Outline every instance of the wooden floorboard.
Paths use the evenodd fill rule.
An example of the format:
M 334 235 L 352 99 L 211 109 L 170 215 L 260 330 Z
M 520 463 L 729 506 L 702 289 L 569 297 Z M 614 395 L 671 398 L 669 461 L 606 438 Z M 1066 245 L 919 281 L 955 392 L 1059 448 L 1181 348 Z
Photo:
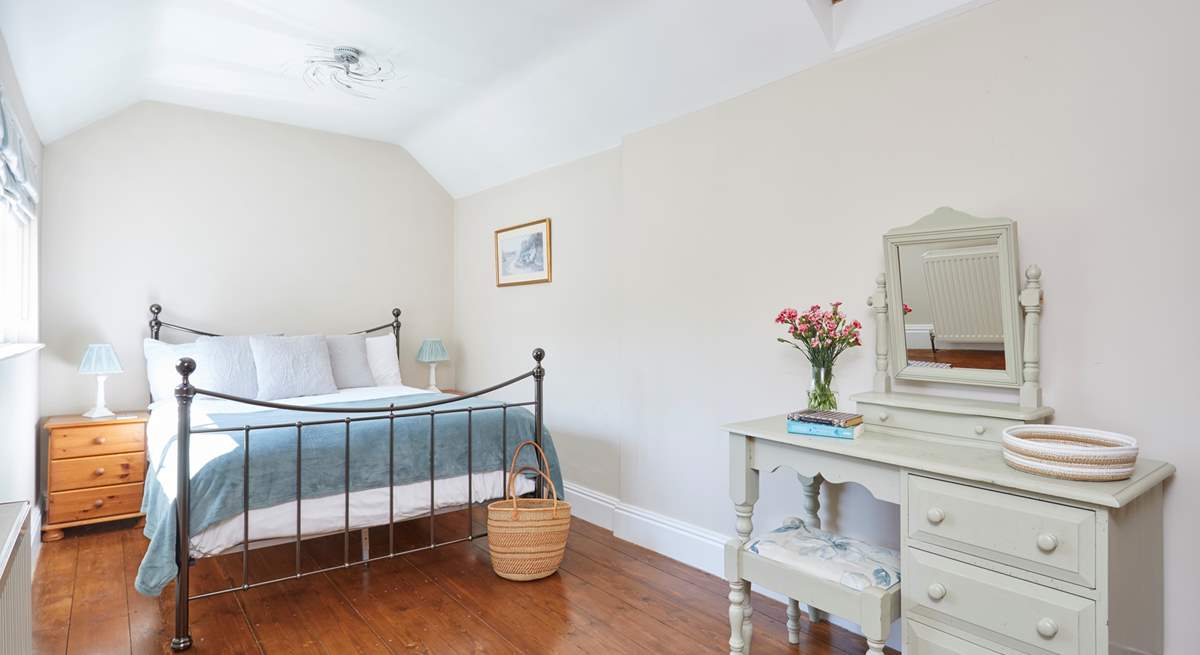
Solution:
M 191 629 L 196 653 L 402 653 L 453 654 L 728 653 L 727 582 L 615 537 L 611 532 L 575 519 L 560 573 L 539 581 L 517 583 L 493 575 L 484 538 L 352 567 L 191 602 Z M 120 524 L 71 532 L 62 541 L 43 544 L 34 584 L 35 652 L 40 654 L 85 653 L 166 653 L 173 626 L 173 584 L 158 598 L 140 596 L 132 586 L 148 543 L 139 529 Z M 763 655 L 791 653 L 845 655 L 864 652 L 865 640 L 831 624 L 802 622 L 801 645 L 787 645 L 784 605 L 754 594 L 754 652 Z M 241 554 L 199 560 L 191 572 L 194 594 L 241 584 Z M 251 581 L 291 575 L 296 564 L 293 544 L 251 551 Z M 307 571 L 343 563 L 346 553 L 341 535 L 304 542 L 301 569 Z M 397 525 L 392 534 L 397 550 L 428 542 L 430 526 L 428 518 Z M 434 527 L 440 540 L 467 534 L 465 512 L 438 516 Z M 388 553 L 387 527 L 371 529 L 371 556 Z M 351 541 L 350 560 L 360 559 L 358 534 Z

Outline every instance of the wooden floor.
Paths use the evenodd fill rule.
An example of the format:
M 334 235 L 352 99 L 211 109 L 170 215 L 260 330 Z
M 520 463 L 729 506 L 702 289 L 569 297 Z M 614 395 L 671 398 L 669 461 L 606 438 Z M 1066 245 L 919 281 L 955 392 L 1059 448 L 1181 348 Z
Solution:
M 721 580 L 615 537 L 610 532 L 576 519 L 560 573 L 537 582 L 515 583 L 498 578 L 491 572 L 485 538 L 456 545 L 192 602 L 193 653 L 728 653 L 727 584 Z M 173 614 L 172 585 L 158 599 L 139 595 L 131 586 L 148 541 L 128 523 L 69 533 L 63 541 L 43 544 L 34 584 L 35 646 L 36 653 L 167 653 Z M 858 654 L 865 652 L 865 640 L 828 623 L 803 624 L 800 646 L 787 646 L 784 605 L 757 595 L 754 599 L 754 653 Z M 241 583 L 241 555 L 201 560 L 192 568 L 193 594 Z M 295 569 L 293 545 L 251 552 L 251 581 L 290 574 Z M 302 560 L 306 571 L 343 561 L 341 535 L 305 542 Z M 396 550 L 428 540 L 428 520 L 396 527 Z M 439 540 L 465 532 L 466 516 L 461 513 L 438 518 Z M 371 555 L 388 552 L 386 527 L 372 530 Z M 351 557 L 359 556 L 359 539 L 352 539 Z
M 954 368 L 965 368 L 999 370 L 1005 370 L 1005 353 L 1001 350 L 940 349 L 936 353 L 929 349 L 916 349 L 908 348 L 907 353 L 909 361 L 918 361 L 944 363 L 950 364 Z

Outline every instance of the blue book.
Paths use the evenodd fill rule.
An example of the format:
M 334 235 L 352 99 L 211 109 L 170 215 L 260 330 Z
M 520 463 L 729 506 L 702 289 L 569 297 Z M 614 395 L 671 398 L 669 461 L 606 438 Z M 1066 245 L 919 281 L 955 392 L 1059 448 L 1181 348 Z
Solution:
M 812 436 L 845 439 L 853 439 L 863 431 L 863 426 L 859 425 L 851 428 L 841 428 L 822 424 L 799 421 L 787 420 L 787 429 L 788 433 Z

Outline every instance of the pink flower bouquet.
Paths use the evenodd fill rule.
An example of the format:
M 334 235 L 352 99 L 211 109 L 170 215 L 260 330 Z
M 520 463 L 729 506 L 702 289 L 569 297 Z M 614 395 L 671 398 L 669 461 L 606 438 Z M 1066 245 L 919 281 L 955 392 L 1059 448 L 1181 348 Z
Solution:
M 832 389 L 833 367 L 838 357 L 848 349 L 862 345 L 860 334 L 862 325 L 858 320 L 849 320 L 840 309 L 842 302 L 833 302 L 829 311 L 823 311 L 820 305 L 813 305 L 803 314 L 792 308 L 784 308 L 776 317 L 775 322 L 784 326 L 790 338 L 779 337 L 778 341 L 790 345 L 803 353 L 812 365 L 813 379 L 808 398 L 810 409 L 837 409 L 837 398 Z

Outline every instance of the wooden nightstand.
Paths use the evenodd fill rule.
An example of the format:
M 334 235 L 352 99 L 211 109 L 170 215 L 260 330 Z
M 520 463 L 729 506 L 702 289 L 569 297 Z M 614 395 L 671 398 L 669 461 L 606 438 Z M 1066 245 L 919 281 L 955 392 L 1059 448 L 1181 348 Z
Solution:
M 145 412 L 120 413 L 110 419 L 89 419 L 79 416 L 58 416 L 47 419 L 43 426 L 48 434 L 46 521 L 42 529 L 42 542 L 63 539 L 63 528 L 143 516 L 140 511 L 146 465 L 146 449 L 145 426 L 149 415 Z

